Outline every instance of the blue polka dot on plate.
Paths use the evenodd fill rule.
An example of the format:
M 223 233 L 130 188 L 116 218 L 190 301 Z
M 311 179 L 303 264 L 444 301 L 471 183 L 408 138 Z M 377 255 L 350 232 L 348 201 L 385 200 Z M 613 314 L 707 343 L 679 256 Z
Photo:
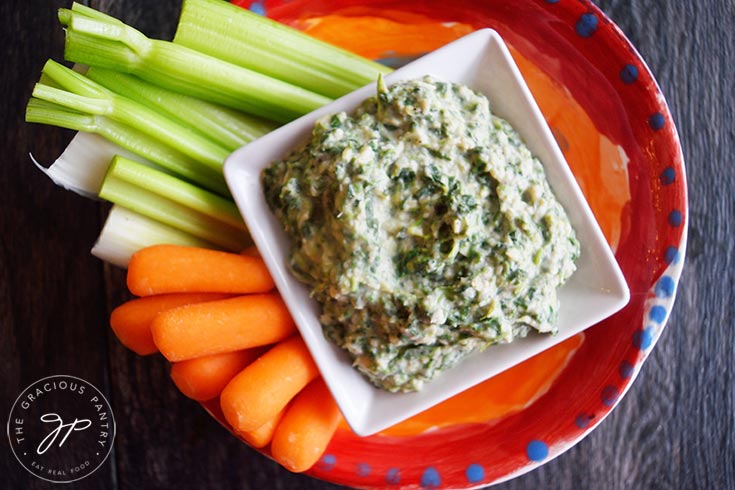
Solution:
M 400 473 L 400 469 L 396 468 L 390 468 L 387 472 L 385 478 L 386 483 L 393 485 L 400 483 L 401 479 Z
M 651 327 L 646 327 L 645 329 L 641 329 L 635 332 L 633 336 L 633 343 L 635 347 L 641 350 L 646 350 L 652 345 L 653 341 L 653 332 Z
M 654 289 L 656 295 L 660 298 L 668 298 L 673 296 L 676 284 L 672 277 L 664 275 L 657 282 Z
M 575 419 L 575 424 L 578 428 L 582 429 L 586 429 L 590 424 L 590 422 L 594 419 L 594 415 L 586 414 L 579 414 Z
M 249 7 L 249 10 L 259 15 L 265 16 L 266 14 L 266 9 L 264 3 L 259 1 L 255 1 L 257 2 L 253 2 Z
M 665 124 L 665 118 L 662 113 L 656 112 L 650 116 L 648 122 L 651 129 L 655 130 L 659 130 L 663 128 Z
M 369 464 L 365 463 L 359 463 L 357 466 L 356 471 L 357 475 L 361 477 L 365 477 L 369 476 L 371 472 L 371 468 Z
M 537 440 L 532 440 L 527 446 L 526 451 L 528 458 L 532 461 L 536 461 L 536 462 L 544 460 L 548 455 L 549 450 L 547 444 L 541 441 Z
M 576 24 L 575 29 L 577 33 L 580 37 L 586 38 L 592 36 L 596 31 L 598 27 L 598 19 L 594 14 L 590 13 L 582 14 Z
M 319 468 L 326 471 L 333 469 L 335 465 L 337 460 L 335 455 L 331 454 L 325 454 L 320 460 L 318 464 Z
M 659 176 L 660 180 L 663 185 L 669 185 L 675 182 L 676 176 L 675 170 L 671 167 L 666 167 Z
M 618 399 L 619 395 L 619 390 L 615 386 L 609 385 L 602 389 L 601 398 L 604 405 L 608 407 L 612 407 Z
M 465 474 L 468 482 L 472 483 L 476 483 L 481 482 L 484 478 L 485 474 L 484 469 L 481 465 L 477 464 L 472 464 L 467 467 Z
M 650 319 L 657 323 L 663 323 L 665 320 L 667 315 L 667 311 L 665 307 L 660 305 L 655 305 L 650 309 L 649 314 Z
M 680 210 L 673 210 L 669 213 L 668 220 L 669 224 L 673 227 L 677 227 L 681 225 L 683 221 L 683 216 Z
M 619 366 L 619 373 L 622 379 L 628 379 L 632 377 L 634 371 L 634 367 L 631 363 L 624 359 Z
M 665 251 L 664 256 L 666 263 L 670 264 L 674 264 L 678 262 L 679 258 L 679 253 L 677 248 L 673 246 L 669 246 Z
M 422 475 L 420 483 L 423 488 L 438 488 L 441 484 L 441 478 L 436 468 L 432 467 L 427 467 Z
M 622 81 L 626 84 L 631 84 L 637 81 L 639 75 L 638 68 L 631 64 L 626 64 L 621 71 L 619 76 Z

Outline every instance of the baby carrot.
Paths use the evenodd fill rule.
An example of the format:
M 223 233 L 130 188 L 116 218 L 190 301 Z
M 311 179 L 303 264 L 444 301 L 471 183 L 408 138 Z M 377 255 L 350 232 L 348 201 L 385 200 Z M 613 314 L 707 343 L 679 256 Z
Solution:
M 146 355 L 159 352 L 153 341 L 150 329 L 151 323 L 158 313 L 173 308 L 189 304 L 228 298 L 228 295 L 211 293 L 181 293 L 179 294 L 165 294 L 133 299 L 115 308 L 110 315 L 110 323 L 113 331 L 122 344 L 140 355 Z
M 170 374 L 172 379 L 178 388 L 185 396 L 198 401 L 205 401 L 217 397 L 232 378 L 253 361 L 262 353 L 261 349 L 254 348 L 243 350 L 216 354 L 173 363 Z
M 239 294 L 267 292 L 274 288 L 274 283 L 262 259 L 257 257 L 219 251 L 196 247 L 173 245 L 154 245 L 140 250 L 132 256 L 128 266 L 127 283 L 129 290 L 137 296 L 146 296 L 156 294 L 179 292 L 213 292 Z
M 226 420 L 236 432 L 247 432 L 257 429 L 274 417 L 288 404 L 290 400 L 312 380 L 318 376 L 318 371 L 303 340 L 296 336 L 276 345 L 236 376 L 225 388 L 220 397 L 221 407 Z
M 307 470 L 316 463 L 324 452 L 339 424 L 342 416 L 332 396 L 323 380 L 319 378 L 310 383 L 302 392 L 298 394 L 287 410 L 276 429 L 271 444 L 271 453 L 274 459 L 287 469 L 294 472 L 301 472 Z
M 160 351 L 169 361 L 174 362 L 218 353 L 227 352 L 274 343 L 286 338 L 295 332 L 295 324 L 283 301 L 277 293 L 265 293 L 240 296 L 223 300 L 183 306 L 165 311 L 156 316 L 151 326 L 153 340 Z
M 274 417 L 270 419 L 264 424 L 258 428 L 252 431 L 247 431 L 237 432 L 237 435 L 244 439 L 250 445 L 255 448 L 260 448 L 264 447 L 270 443 L 277 426 L 286 410 L 284 408 Z
M 244 249 L 240 252 L 241 254 L 242 255 L 261 258 L 260 252 L 256 246 L 251 246 Z

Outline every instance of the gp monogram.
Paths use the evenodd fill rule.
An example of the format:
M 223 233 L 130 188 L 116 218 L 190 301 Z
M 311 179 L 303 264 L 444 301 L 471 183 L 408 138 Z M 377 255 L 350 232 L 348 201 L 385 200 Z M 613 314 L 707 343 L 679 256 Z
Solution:
M 38 380 L 23 391 L 16 400 L 11 410 L 7 426 L 7 433 L 12 450 L 21 465 L 32 474 L 41 479 L 56 483 L 68 483 L 84 478 L 99 468 L 109 455 L 115 435 L 115 423 L 110 405 L 100 391 L 85 380 L 67 375 L 57 375 Z

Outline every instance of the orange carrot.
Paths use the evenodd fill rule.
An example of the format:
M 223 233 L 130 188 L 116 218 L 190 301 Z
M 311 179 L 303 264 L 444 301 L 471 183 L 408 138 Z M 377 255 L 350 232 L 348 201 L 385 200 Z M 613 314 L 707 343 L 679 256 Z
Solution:
M 151 326 L 153 340 L 160 351 L 169 361 L 174 362 L 213 354 L 238 350 L 270 344 L 286 338 L 295 332 L 295 325 L 284 303 L 277 293 L 267 293 L 240 296 L 219 301 L 188 305 L 168 310 L 157 315 Z
M 159 352 L 153 341 L 150 329 L 151 323 L 157 314 L 166 310 L 184 305 L 221 299 L 229 297 L 230 295 L 210 293 L 181 293 L 179 294 L 166 294 L 133 299 L 115 308 L 110 315 L 110 323 L 113 331 L 122 344 L 140 355 L 146 355 Z
M 237 435 L 244 439 L 250 445 L 255 448 L 260 448 L 264 447 L 271 442 L 274 433 L 278 424 L 286 410 L 287 409 L 283 409 L 274 417 L 258 428 L 252 431 L 242 432 L 237 432 Z
M 254 257 L 261 258 L 261 254 L 256 246 L 251 246 L 246 248 L 241 251 L 241 255 Z
M 239 294 L 267 292 L 274 288 L 274 283 L 267 268 L 261 258 L 195 247 L 172 245 L 154 245 L 140 250 L 132 256 L 128 266 L 127 283 L 129 290 L 137 296 L 146 296 L 156 294 L 179 292 L 213 292 Z
M 335 432 L 341 420 L 342 415 L 326 385 L 323 380 L 319 378 L 310 383 L 302 392 L 298 394 L 283 416 L 276 429 L 271 442 L 271 453 L 274 459 L 287 469 L 294 472 L 301 472 L 307 470 L 316 463 L 323 453 Z
M 171 369 L 171 378 L 182 393 L 189 398 L 199 401 L 205 401 L 217 397 L 232 378 L 260 355 L 263 351 L 257 348 L 216 354 L 174 363 Z
M 224 389 L 220 398 L 221 407 L 226 420 L 236 432 L 248 432 L 257 429 L 274 417 L 288 404 L 290 400 L 312 380 L 318 376 L 318 370 L 306 346 L 300 337 L 296 336 L 276 345 L 236 376 Z

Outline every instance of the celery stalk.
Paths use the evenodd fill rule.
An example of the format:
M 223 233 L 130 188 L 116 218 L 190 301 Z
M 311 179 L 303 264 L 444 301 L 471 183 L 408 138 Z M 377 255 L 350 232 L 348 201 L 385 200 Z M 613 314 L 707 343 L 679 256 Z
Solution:
M 130 75 L 92 66 L 86 74 L 87 78 L 118 94 L 133 100 L 144 103 L 163 113 L 169 118 L 202 134 L 228 150 L 232 151 L 275 129 L 276 125 L 255 117 L 199 99 L 167 90 Z
M 50 59 L 43 68 L 43 72 L 66 90 L 36 83 L 32 96 L 63 106 L 73 110 L 90 114 L 105 116 L 139 130 L 178 150 L 211 169 L 220 170 L 225 158 L 229 155 L 229 151 L 189 128 L 177 124 L 144 105 L 113 93 L 96 83 Z
M 129 126 L 117 122 L 105 116 L 84 114 L 53 103 L 34 98 L 30 98 L 26 111 L 26 121 L 57 126 L 78 131 L 97 134 L 163 169 L 225 196 L 230 194 L 221 172 L 212 170 L 155 139 Z M 85 191 L 97 195 L 98 189 Z
M 119 154 L 146 164 L 152 164 L 142 158 L 94 133 L 82 132 L 77 132 L 60 156 L 47 168 L 40 163 L 31 155 L 31 159 L 38 168 L 57 185 L 63 188 L 92 199 L 98 199 L 98 194 L 110 163 L 113 157 Z
M 94 256 L 104 261 L 126 269 L 132 255 L 139 250 L 146 247 L 159 244 L 170 244 L 211 248 L 219 248 L 211 243 L 142 215 L 117 205 L 112 205 L 104 225 L 96 242 L 91 251 Z
M 305 89 L 210 56 L 177 44 L 148 38 L 138 31 L 111 17 L 98 13 L 91 17 L 82 6 L 75 4 L 72 10 L 60 9 L 59 20 L 67 26 L 65 50 L 66 60 L 134 74 L 164 88 L 236 109 L 279 122 L 287 122 L 328 103 L 331 99 Z
M 85 5 L 74 2 L 71 10 L 78 12 L 90 18 L 108 22 L 115 22 L 119 24 L 123 25 L 122 21 L 119 20 L 109 15 L 94 9 Z M 62 16 L 70 15 L 70 12 L 65 9 L 59 9 L 59 18 L 61 21 Z M 68 22 L 61 22 L 66 25 Z
M 25 118 L 26 122 L 39 123 L 80 131 L 91 132 L 95 125 L 94 116 L 82 113 L 54 103 L 32 97 L 28 101 Z
M 184 0 L 174 42 L 249 69 L 255 70 L 332 98 L 338 97 L 374 81 L 379 73 L 390 73 L 389 68 L 314 38 L 294 29 L 221 0 Z
M 117 178 L 114 173 L 107 172 L 100 191 L 99 197 L 129 209 L 133 211 L 229 250 L 237 251 L 246 247 L 249 242 L 249 235 L 245 232 L 204 214 L 170 200 L 155 193 L 125 181 Z
M 246 231 L 245 225 L 234 202 L 183 181 L 177 178 L 150 167 L 120 156 L 115 156 L 110 164 L 106 178 L 114 178 L 131 184 L 145 190 L 153 192 L 174 202 L 227 224 L 242 231 Z

